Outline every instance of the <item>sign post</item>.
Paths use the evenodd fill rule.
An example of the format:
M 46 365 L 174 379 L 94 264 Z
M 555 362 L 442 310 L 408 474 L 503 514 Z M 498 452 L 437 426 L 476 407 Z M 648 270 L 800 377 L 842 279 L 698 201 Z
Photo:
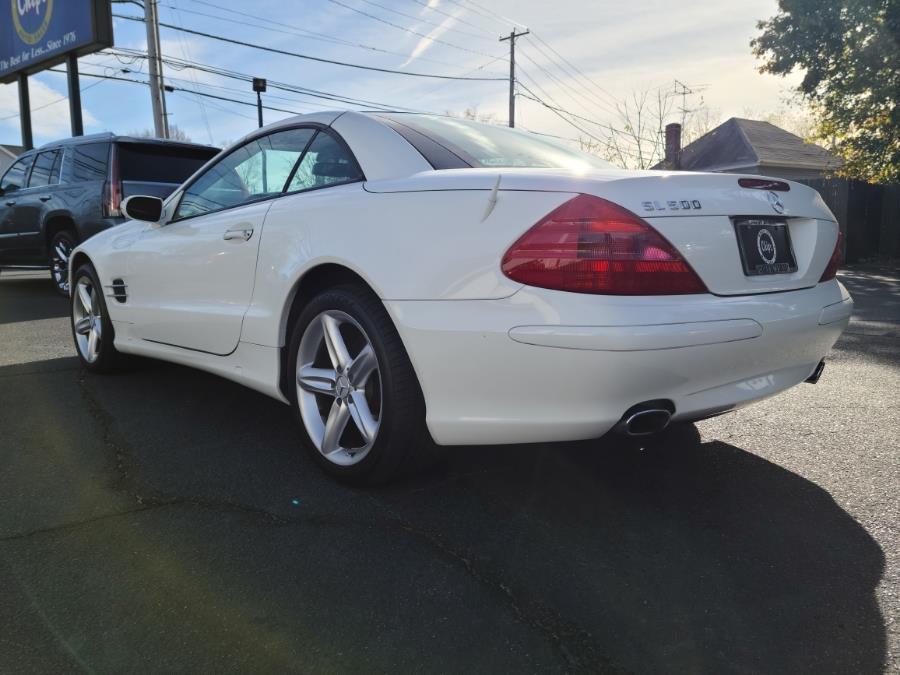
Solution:
M 27 76 L 66 62 L 68 73 L 68 93 L 73 136 L 83 133 L 77 58 L 113 44 L 111 0 L 0 0 L 0 84 L 18 81 L 23 144 L 31 148 L 32 140 Z
M 20 112 L 22 143 L 23 147 L 27 150 L 33 148 L 33 143 L 31 119 L 30 100 L 28 85 L 28 78 L 25 72 L 18 73 L 18 88 Z
M 258 125 L 261 129 L 264 125 L 263 120 L 263 111 L 261 93 L 266 92 L 267 88 L 267 80 L 263 78 L 253 78 L 252 85 L 253 85 L 253 89 L 257 94 Z
M 71 127 L 73 136 L 81 136 L 84 134 L 83 129 L 82 112 L 77 55 L 73 52 L 70 52 L 67 57 L 67 80 Z

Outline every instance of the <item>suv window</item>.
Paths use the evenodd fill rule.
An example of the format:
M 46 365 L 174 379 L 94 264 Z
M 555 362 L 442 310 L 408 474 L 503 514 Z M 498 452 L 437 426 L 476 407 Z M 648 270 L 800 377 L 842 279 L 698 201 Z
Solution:
M 253 140 L 233 151 L 214 164 L 186 189 L 174 218 L 180 219 L 220 210 L 282 193 L 294 167 L 316 130 L 308 128 L 298 128 L 273 133 Z
M 182 146 L 174 145 L 131 143 L 118 143 L 117 148 L 117 157 L 120 179 L 126 181 L 164 183 L 180 184 L 186 180 L 219 152 L 213 148 Z
M 351 153 L 331 135 L 325 132 L 319 132 L 305 153 L 286 191 L 291 192 L 340 183 L 354 181 L 362 179 L 362 173 Z
M 67 146 L 62 168 L 61 182 L 66 183 L 72 183 L 105 180 L 108 170 L 109 142 L 87 143 Z
M 27 170 L 30 166 L 33 159 L 33 154 L 19 159 L 15 161 L 0 181 L 0 189 L 4 192 L 11 192 L 20 189 L 24 187 Z
M 61 168 L 64 152 L 61 148 L 56 154 L 55 160 L 52 167 L 49 180 L 50 184 L 58 184 L 60 179 Z
M 46 186 L 54 182 L 58 182 L 58 174 L 55 181 L 51 180 L 51 176 L 53 169 L 57 162 L 58 155 L 60 154 L 60 150 L 52 150 L 39 153 L 37 156 L 28 181 L 28 187 L 37 187 Z

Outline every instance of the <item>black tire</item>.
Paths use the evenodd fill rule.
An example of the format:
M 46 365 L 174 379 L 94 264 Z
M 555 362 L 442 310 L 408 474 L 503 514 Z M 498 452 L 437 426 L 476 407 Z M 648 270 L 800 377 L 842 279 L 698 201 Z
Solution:
M 56 292 L 65 297 L 69 297 L 68 265 L 72 250 L 77 246 L 77 240 L 75 234 L 68 230 L 61 230 L 52 237 L 48 255 L 48 264 L 50 268 L 51 281 Z
M 92 373 L 109 373 L 120 369 L 123 363 L 123 357 L 116 349 L 114 345 L 114 329 L 108 313 L 102 286 L 92 265 L 88 263 L 79 267 L 75 272 L 72 278 L 73 286 L 70 302 L 70 324 L 76 351 L 83 367 Z M 83 305 L 79 296 L 78 286 L 83 278 L 91 290 L 91 304 L 96 303 L 99 310 L 99 317 L 94 319 L 100 323 L 100 335 L 96 358 L 92 360 L 87 357 L 79 343 L 79 334 L 76 328 L 76 317 L 83 314 Z
M 372 485 L 384 483 L 424 468 L 440 457 L 440 451 L 431 438 L 425 424 L 425 404 L 417 378 L 399 335 L 381 301 L 368 288 L 352 285 L 344 285 L 321 292 L 305 305 L 293 325 L 289 345 L 288 371 L 289 393 L 300 427 L 302 442 L 318 464 L 330 475 L 342 482 L 354 485 Z M 362 459 L 349 466 L 336 464 L 321 453 L 306 428 L 298 399 L 297 384 L 298 357 L 303 336 L 310 324 L 330 310 L 349 315 L 364 332 L 363 337 L 368 339 L 377 359 L 380 385 L 379 420 L 377 435 Z M 325 395 L 323 406 L 328 407 L 329 395 Z

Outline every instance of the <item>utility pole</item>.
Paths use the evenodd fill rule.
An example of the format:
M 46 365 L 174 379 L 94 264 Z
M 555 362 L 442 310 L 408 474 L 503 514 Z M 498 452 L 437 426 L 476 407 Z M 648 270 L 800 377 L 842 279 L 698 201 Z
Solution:
M 151 97 L 154 122 L 154 130 L 157 137 L 164 138 L 169 138 L 168 124 L 163 81 L 162 66 L 160 55 L 161 48 L 160 44 L 157 0 L 144 0 L 145 20 L 147 35 L 147 42 Z
M 509 115 L 508 126 L 511 128 L 515 127 L 515 42 L 516 38 L 527 35 L 531 32 L 527 29 L 523 32 L 517 33 L 514 28 L 509 35 L 505 37 L 501 37 L 499 41 L 504 41 L 509 40 L 510 44 L 510 67 L 509 90 Z

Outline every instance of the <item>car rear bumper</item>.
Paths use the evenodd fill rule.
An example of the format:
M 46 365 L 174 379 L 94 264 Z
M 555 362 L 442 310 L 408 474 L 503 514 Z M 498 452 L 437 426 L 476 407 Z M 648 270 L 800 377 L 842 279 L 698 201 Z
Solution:
M 613 427 L 627 409 L 646 400 L 667 399 L 675 405 L 675 420 L 696 419 L 768 397 L 807 379 L 848 324 L 853 303 L 843 286 L 833 280 L 804 290 L 753 296 L 721 297 L 709 295 L 630 298 L 586 295 L 525 288 L 506 299 L 473 301 L 386 301 L 416 370 L 426 399 L 428 427 L 438 444 L 477 444 L 575 440 L 598 437 Z

